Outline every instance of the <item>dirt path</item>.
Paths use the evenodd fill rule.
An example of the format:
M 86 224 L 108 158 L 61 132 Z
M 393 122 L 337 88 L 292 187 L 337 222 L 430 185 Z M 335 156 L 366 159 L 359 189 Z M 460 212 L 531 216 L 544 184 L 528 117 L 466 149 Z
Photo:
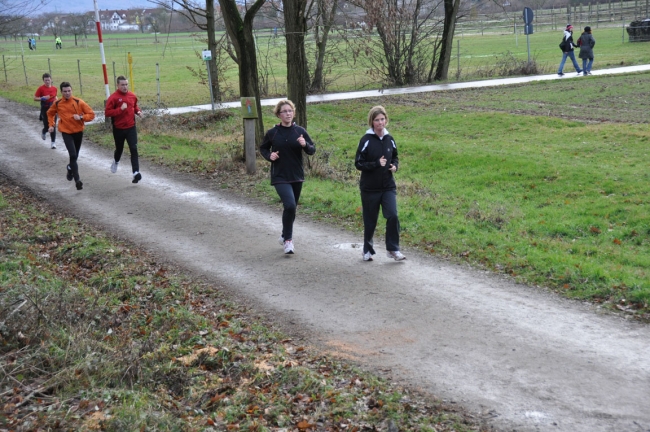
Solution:
M 374 262 L 363 263 L 358 245 L 360 236 L 298 218 L 295 230 L 296 255 L 285 257 L 276 241 L 280 227 L 280 207 L 270 209 L 251 200 L 236 198 L 213 189 L 205 182 L 142 162 L 143 181 L 137 185 L 131 184 L 127 157 L 116 175 L 109 172 L 111 154 L 86 142 L 81 151 L 80 170 L 85 189 L 78 191 L 65 179 L 66 151 L 49 149 L 49 144 L 40 138 L 36 111 L 0 99 L 0 171 L 62 209 L 135 243 L 164 258 L 227 285 L 235 296 L 252 304 L 288 328 L 307 335 L 326 350 L 358 361 L 369 368 L 387 371 L 395 377 L 450 401 L 459 403 L 485 417 L 497 428 L 521 431 L 650 431 L 650 328 L 592 310 L 591 306 L 563 300 L 543 291 L 510 282 L 496 276 L 407 251 L 408 261 L 397 263 L 379 254 Z M 311 193 L 307 182 L 304 193 Z

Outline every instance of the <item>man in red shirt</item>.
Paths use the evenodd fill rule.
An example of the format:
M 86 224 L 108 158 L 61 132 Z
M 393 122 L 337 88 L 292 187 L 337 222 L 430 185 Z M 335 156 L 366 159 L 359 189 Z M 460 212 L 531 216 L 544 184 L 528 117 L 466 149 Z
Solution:
M 52 85 L 52 79 L 50 73 L 44 73 L 42 77 L 44 84 L 38 88 L 34 96 L 34 101 L 40 101 L 41 107 L 40 115 L 39 119 L 43 122 L 43 127 L 41 136 L 43 140 L 46 140 L 48 129 L 49 129 L 47 111 L 57 99 L 57 88 Z M 56 129 L 50 133 L 51 139 L 51 148 L 56 149 L 55 139 L 56 137 Z M 56 128 L 56 119 L 55 120 L 55 127 Z
M 125 139 L 128 144 L 130 151 L 133 176 L 132 183 L 138 183 L 142 177 L 139 171 L 139 167 L 137 145 L 137 133 L 135 119 L 136 115 L 142 118 L 142 112 L 138 106 L 136 95 L 128 90 L 128 80 L 123 76 L 117 77 L 117 85 L 118 89 L 110 96 L 106 103 L 105 116 L 112 118 L 113 132 L 115 144 L 114 160 L 111 166 L 111 173 L 117 172 L 119 162 L 123 153 Z

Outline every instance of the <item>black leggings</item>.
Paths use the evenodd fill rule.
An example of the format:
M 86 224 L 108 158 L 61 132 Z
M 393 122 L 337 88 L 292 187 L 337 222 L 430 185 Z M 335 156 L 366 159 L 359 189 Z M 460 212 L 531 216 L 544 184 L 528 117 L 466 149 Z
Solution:
M 130 150 L 132 170 L 133 173 L 138 172 L 139 168 L 137 144 L 137 133 L 136 126 L 126 129 L 120 129 L 113 127 L 113 133 L 115 144 L 114 160 L 119 163 L 124 149 L 124 145 L 125 139 L 128 144 Z
M 386 222 L 386 228 L 385 239 L 387 251 L 399 251 L 400 226 L 397 209 L 396 190 L 389 190 L 376 192 L 361 191 L 362 209 L 362 213 L 364 225 L 364 240 L 363 253 L 369 252 L 375 254 L 373 238 L 378 220 L 380 207 Z
M 78 171 L 78 166 L 77 161 L 82 141 L 83 135 L 83 131 L 77 133 L 69 134 L 62 132 L 62 137 L 68 152 L 70 160 L 69 165 L 70 169 L 72 172 L 75 181 L 79 181 L 80 179 Z
M 296 210 L 301 192 L 303 182 L 297 182 L 291 183 L 274 184 L 276 190 L 282 201 L 284 208 L 282 218 L 283 229 L 282 230 L 282 236 L 286 242 L 286 240 L 292 240 L 293 226 L 296 214 Z
M 44 133 L 48 132 L 49 128 L 47 110 L 48 112 L 49 107 L 43 107 L 42 105 L 41 110 L 40 117 L 43 123 L 43 126 L 42 133 Z M 50 133 L 51 141 L 55 143 L 56 131 L 56 121 L 57 117 L 55 115 L 55 120 L 54 131 Z

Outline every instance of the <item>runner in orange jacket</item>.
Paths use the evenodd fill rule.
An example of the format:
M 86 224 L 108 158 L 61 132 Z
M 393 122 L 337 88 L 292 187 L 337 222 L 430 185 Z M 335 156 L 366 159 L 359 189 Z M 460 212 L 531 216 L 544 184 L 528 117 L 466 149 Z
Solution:
M 79 177 L 77 160 L 82 141 L 85 122 L 91 121 L 95 118 L 95 114 L 88 104 L 82 100 L 72 96 L 72 88 L 70 82 L 62 82 L 60 86 L 63 97 L 55 102 L 49 109 L 47 113 L 50 133 L 54 132 L 55 122 L 55 118 L 58 114 L 59 122 L 59 130 L 69 154 L 70 162 L 67 166 L 67 180 L 72 181 L 74 177 L 77 190 L 83 189 L 83 184 Z

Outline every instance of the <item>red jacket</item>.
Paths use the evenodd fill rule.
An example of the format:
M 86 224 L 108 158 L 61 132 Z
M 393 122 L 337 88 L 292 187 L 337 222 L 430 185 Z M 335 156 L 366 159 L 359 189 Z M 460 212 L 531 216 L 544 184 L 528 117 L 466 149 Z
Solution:
M 50 98 L 45 101 L 41 100 L 40 103 L 42 108 L 49 108 L 57 99 L 57 87 L 53 86 L 48 87 L 44 85 L 40 85 L 35 93 L 35 98 L 40 98 L 43 96 L 50 96 Z
M 109 98 L 106 103 L 105 113 L 105 117 L 112 117 L 114 127 L 120 129 L 127 129 L 135 126 L 135 115 L 141 111 L 137 103 L 138 99 L 135 94 L 130 91 L 123 93 L 117 89 Z M 127 104 L 126 109 L 122 110 L 121 107 L 123 103 Z

